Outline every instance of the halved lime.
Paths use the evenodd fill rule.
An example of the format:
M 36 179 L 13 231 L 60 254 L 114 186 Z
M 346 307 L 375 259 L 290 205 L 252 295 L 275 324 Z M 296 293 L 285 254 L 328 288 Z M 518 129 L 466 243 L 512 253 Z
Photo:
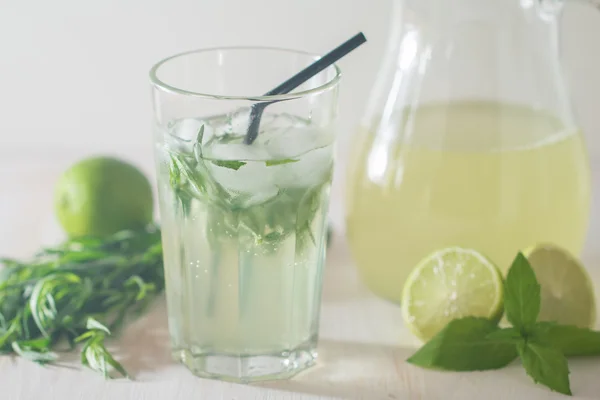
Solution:
M 409 275 L 402 294 L 402 311 L 406 326 L 419 338 L 426 341 L 432 338 L 453 319 L 469 316 L 485 317 L 497 321 L 501 318 L 503 310 L 503 282 L 501 272 L 489 259 L 475 250 L 457 247 L 453 247 L 436 251 L 422 260 Z
M 538 320 L 543 321 L 554 321 L 562 324 L 573 325 L 585 328 L 592 328 L 595 324 L 596 314 L 594 290 L 593 285 L 584 266 L 566 250 L 552 244 L 540 244 L 527 249 L 522 252 L 530 263 L 541 286 L 541 308 Z

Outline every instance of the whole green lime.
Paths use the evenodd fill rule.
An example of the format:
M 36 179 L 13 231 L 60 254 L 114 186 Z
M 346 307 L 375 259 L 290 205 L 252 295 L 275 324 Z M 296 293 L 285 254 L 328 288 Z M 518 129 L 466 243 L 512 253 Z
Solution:
M 78 162 L 65 171 L 58 180 L 55 192 L 55 211 L 59 222 L 65 231 L 71 237 L 86 236 L 102 236 L 109 235 L 124 229 L 133 229 L 144 226 L 152 221 L 153 213 L 153 198 L 151 186 L 147 178 L 141 171 L 131 164 L 115 158 L 100 156 L 86 159 Z

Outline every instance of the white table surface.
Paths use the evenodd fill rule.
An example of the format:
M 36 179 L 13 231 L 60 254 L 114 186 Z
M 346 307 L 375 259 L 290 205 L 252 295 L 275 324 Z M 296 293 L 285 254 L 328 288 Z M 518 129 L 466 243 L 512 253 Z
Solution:
M 327 261 L 321 320 L 320 357 L 317 366 L 288 381 L 250 385 L 240 385 L 196 378 L 183 367 L 171 362 L 168 350 L 168 337 L 164 301 L 158 301 L 152 311 L 129 326 L 118 341 L 112 342 L 112 347 L 127 369 L 135 375 L 136 381 L 121 380 L 105 381 L 97 374 L 79 367 L 76 355 L 70 356 L 62 367 L 42 367 L 24 360 L 0 356 L 0 398 L 9 400 L 66 399 L 131 399 L 142 400 L 182 399 L 221 399 L 225 400 L 260 399 L 304 400 L 315 399 L 494 399 L 560 399 L 564 397 L 534 385 L 518 364 L 493 372 L 449 373 L 428 371 L 407 364 L 404 360 L 414 352 L 418 343 L 403 327 L 399 308 L 372 296 L 358 281 L 341 234 L 337 233 Z M 2 188 L 0 199 L 0 255 L 26 256 L 42 245 L 54 242 L 61 237 L 52 217 L 52 190 L 57 174 L 79 156 L 67 153 L 47 155 L 34 154 L 26 160 L 22 155 L 1 152 L 0 160 L 0 181 Z M 596 359 L 570 360 L 572 389 L 578 399 L 600 398 L 600 361 Z M 595 245 L 600 219 L 600 204 L 595 201 L 589 243 L 584 257 L 596 282 L 600 287 L 600 249 Z M 594 165 L 595 188 L 600 187 L 600 165 Z M 335 193 L 332 208 L 339 206 L 340 193 Z

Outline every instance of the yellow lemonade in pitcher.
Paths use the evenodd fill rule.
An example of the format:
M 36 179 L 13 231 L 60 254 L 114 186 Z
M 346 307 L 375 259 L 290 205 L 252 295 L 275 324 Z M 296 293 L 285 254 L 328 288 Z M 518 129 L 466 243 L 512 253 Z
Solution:
M 466 101 L 425 105 L 406 111 L 396 123 L 378 124 L 361 132 L 353 150 L 347 186 L 347 233 L 353 257 L 364 282 L 378 295 L 399 303 L 404 283 L 408 275 L 420 260 L 434 250 L 453 245 L 473 248 L 485 254 L 505 272 L 518 250 L 540 242 L 552 242 L 578 255 L 582 249 L 588 225 L 590 197 L 590 180 L 587 155 L 581 133 L 545 112 L 522 106 L 492 102 Z

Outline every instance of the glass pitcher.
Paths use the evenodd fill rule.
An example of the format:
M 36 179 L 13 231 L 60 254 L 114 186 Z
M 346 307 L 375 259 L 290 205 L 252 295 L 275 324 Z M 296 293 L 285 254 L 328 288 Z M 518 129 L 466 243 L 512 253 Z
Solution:
M 572 110 L 559 60 L 558 24 L 563 0 L 397 0 L 394 5 L 393 22 L 386 54 L 351 153 L 347 185 L 346 220 L 348 240 L 362 279 L 374 293 L 398 303 L 405 280 L 418 261 L 435 250 L 450 246 L 470 247 L 485 254 L 505 271 L 518 251 L 541 242 L 552 242 L 578 255 L 582 250 L 588 225 L 590 202 L 590 175 L 585 144 Z

